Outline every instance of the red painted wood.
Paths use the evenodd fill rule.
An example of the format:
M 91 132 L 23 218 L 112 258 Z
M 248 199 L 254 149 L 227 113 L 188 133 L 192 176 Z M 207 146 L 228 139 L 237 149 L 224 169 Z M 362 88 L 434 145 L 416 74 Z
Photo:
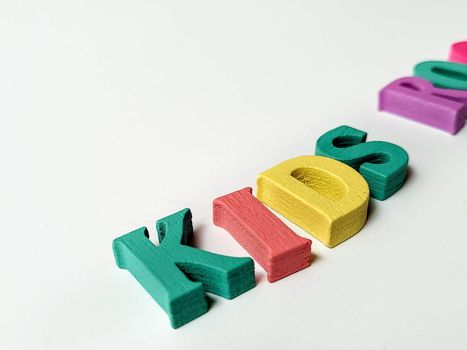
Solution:
M 259 201 L 252 194 L 252 189 L 249 187 L 215 199 L 213 203 L 213 219 L 215 225 L 225 228 L 267 272 L 267 278 L 269 282 L 274 282 L 309 266 L 311 251 L 311 241 L 297 235 Z

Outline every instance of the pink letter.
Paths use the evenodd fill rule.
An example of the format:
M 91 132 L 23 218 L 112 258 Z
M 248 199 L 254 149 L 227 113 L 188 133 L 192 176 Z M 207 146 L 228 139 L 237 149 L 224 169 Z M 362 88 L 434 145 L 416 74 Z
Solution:
M 467 41 L 463 41 L 465 42 L 459 42 L 452 44 L 450 53 L 449 57 L 449 61 L 454 62 L 465 64 L 467 64 Z
M 213 203 L 213 217 L 215 225 L 225 228 L 267 272 L 267 278 L 269 282 L 274 282 L 309 266 L 310 265 L 311 241 L 297 235 L 252 195 L 252 189 L 249 187 L 215 199 Z

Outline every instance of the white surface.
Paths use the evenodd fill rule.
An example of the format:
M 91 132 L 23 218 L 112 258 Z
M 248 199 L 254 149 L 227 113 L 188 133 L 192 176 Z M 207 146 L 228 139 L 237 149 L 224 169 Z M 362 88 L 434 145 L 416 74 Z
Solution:
M 421 60 L 446 58 L 450 43 L 467 38 L 466 0 L 437 2 L 381 1 L 272 2 L 138 1 L 1 1 L 0 6 L 0 144 L 2 160 L 0 191 L 1 232 L 0 349 L 292 349 L 467 349 L 467 229 L 467 127 L 454 137 L 436 130 L 376 111 L 377 91 L 387 83 L 411 72 L 413 65 Z M 115 267 L 110 244 L 114 238 L 146 224 L 153 235 L 155 220 L 185 207 L 192 208 L 199 248 L 240 256 L 246 253 L 225 231 L 212 225 L 211 202 L 216 197 L 255 183 L 256 174 L 288 158 L 313 153 L 315 140 L 324 132 L 344 123 L 369 132 L 369 140 L 387 140 L 405 147 L 410 155 L 411 175 L 405 187 L 384 203 L 372 200 L 369 221 L 361 233 L 331 251 L 313 239 L 316 258 L 311 267 L 272 285 L 267 282 L 261 268 L 257 265 L 258 287 L 229 302 L 218 297 L 208 313 L 178 330 L 172 330 L 165 314 L 128 273 Z

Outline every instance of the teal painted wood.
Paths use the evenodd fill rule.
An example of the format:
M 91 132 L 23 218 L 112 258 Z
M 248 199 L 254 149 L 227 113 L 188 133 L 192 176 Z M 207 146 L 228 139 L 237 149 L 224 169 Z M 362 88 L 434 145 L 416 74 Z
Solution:
M 158 247 L 149 240 L 148 230 L 143 227 L 122 236 L 113 241 L 113 251 L 118 267 L 128 270 L 153 298 L 167 313 L 173 328 L 177 328 L 206 313 L 208 309 L 205 292 L 209 292 L 223 297 L 227 299 L 232 299 L 255 286 L 254 265 L 252 258 L 239 258 L 216 254 L 188 246 L 193 233 L 191 209 L 185 209 L 157 221 L 156 226 L 160 243 Z
M 380 141 L 376 141 L 366 142 L 367 133 L 348 126 L 340 126 L 323 134 L 317 141 L 315 151 L 316 155 L 326 156 L 342 162 L 352 167 L 356 170 L 365 178 L 369 185 L 371 196 L 379 200 L 385 200 L 402 187 L 406 179 L 409 157 L 406 151 L 401 147 L 391 143 Z
M 430 81 L 436 87 L 460 90 L 467 90 L 467 65 L 465 64 L 443 61 L 427 61 L 417 64 L 414 68 L 414 75 Z

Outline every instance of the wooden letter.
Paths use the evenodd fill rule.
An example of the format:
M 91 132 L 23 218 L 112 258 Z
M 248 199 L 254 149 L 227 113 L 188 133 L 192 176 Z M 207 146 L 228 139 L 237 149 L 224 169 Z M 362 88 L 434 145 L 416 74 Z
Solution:
M 365 179 L 368 183 L 370 188 L 371 196 L 379 200 L 384 200 L 401 188 L 405 181 L 407 173 L 408 161 L 408 153 L 401 147 L 391 143 L 380 141 L 365 142 L 367 134 L 364 132 L 348 126 L 341 126 L 323 134 L 317 141 L 315 153 L 319 155 L 327 156 L 342 162 L 357 170 Z
M 438 88 L 434 87 L 431 82 L 421 78 L 415 77 L 403 77 L 391 83 L 382 89 L 379 94 L 379 110 L 389 112 L 423 124 L 438 128 L 451 134 L 455 134 L 464 126 L 467 115 L 467 91 L 463 90 L 458 90 Z
M 187 246 L 193 232 L 190 209 L 185 209 L 156 222 L 160 245 L 155 247 L 148 239 L 148 230 L 144 227 L 133 231 L 114 240 L 113 247 L 116 262 L 119 267 L 128 270 L 153 298 L 168 314 L 173 328 L 177 328 L 207 312 L 206 291 L 230 299 L 239 295 L 255 286 L 254 269 L 253 261 L 249 258 L 238 258 L 219 255 Z
M 459 42 L 452 44 L 449 57 L 449 61 L 454 62 L 465 64 L 467 64 L 467 41 L 462 41 L 464 42 Z
M 428 80 L 432 82 L 434 86 L 442 88 L 461 90 L 467 90 L 467 65 L 465 64 L 443 61 L 426 61 L 416 65 L 414 68 L 414 75 Z
M 359 173 L 345 164 L 330 158 L 318 156 L 303 156 L 288 160 L 260 174 L 257 180 L 258 187 L 257 194 L 258 199 L 304 229 L 329 247 L 334 247 L 359 232 L 366 222 L 367 210 L 369 199 L 369 190 L 367 182 Z
M 297 235 L 251 194 L 253 190 L 249 187 L 215 199 L 213 203 L 213 214 L 214 224 L 225 228 L 267 272 L 267 278 L 269 282 L 274 282 L 309 266 L 310 260 L 311 241 Z

